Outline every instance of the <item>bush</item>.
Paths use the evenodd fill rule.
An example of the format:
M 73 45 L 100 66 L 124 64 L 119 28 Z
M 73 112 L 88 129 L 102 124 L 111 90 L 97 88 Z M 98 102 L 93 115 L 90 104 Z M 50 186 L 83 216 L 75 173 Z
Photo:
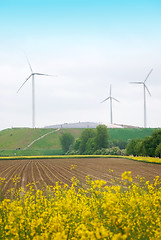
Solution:
M 120 150 L 118 147 L 111 147 L 113 148 L 109 148 L 105 149 L 106 148 L 99 149 L 94 152 L 94 155 L 120 155 L 124 156 L 125 154 L 125 149 Z

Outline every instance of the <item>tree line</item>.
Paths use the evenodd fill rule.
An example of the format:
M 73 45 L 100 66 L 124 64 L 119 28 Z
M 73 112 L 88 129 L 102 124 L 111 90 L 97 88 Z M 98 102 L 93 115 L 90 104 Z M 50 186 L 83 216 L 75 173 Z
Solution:
M 144 139 L 134 139 L 130 140 L 130 141 L 127 145 L 126 149 L 126 153 L 127 155 L 142 156 L 157 157 L 161 157 L 161 130 L 155 130 L 152 134 L 152 136 L 145 137 Z
M 60 140 L 62 147 L 62 148 L 65 154 L 71 154 L 90 155 L 94 154 L 95 155 L 125 155 L 144 156 L 157 157 L 161 157 L 161 130 L 155 130 L 152 134 L 152 136 L 145 137 L 144 139 L 131 139 L 128 143 L 124 141 L 120 140 L 116 140 L 110 141 L 107 127 L 104 125 L 100 125 L 93 129 L 84 129 L 81 134 L 79 138 L 75 140 L 73 135 L 71 133 L 67 132 L 68 133 L 64 133 L 60 136 Z

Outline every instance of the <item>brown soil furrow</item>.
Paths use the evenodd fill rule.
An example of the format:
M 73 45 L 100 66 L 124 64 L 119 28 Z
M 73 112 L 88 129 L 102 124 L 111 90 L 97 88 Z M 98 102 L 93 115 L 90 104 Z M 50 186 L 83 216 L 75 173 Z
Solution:
M 26 160 L 25 163 L 26 161 L 26 165 L 24 171 L 22 172 L 21 181 L 21 188 L 22 186 L 25 190 L 26 188 L 26 186 L 27 184 L 32 182 L 31 178 L 32 177 L 28 176 L 30 172 L 31 164 L 31 160 Z
M 89 165 L 89 167 L 85 166 L 79 162 L 78 166 L 75 166 L 74 169 L 71 170 L 71 166 L 72 165 L 66 162 L 65 161 L 62 165 L 60 161 L 58 162 L 53 160 L 52 162 L 50 161 L 46 161 L 45 159 L 45 163 L 49 165 L 52 170 L 53 168 L 52 166 L 54 165 L 54 171 L 55 171 L 63 176 L 64 173 L 66 177 L 67 176 L 68 176 L 68 180 L 71 180 L 71 179 L 74 175 L 78 180 L 84 184 L 85 182 L 86 176 L 88 175 L 94 180 L 98 179 L 100 180 L 104 180 L 109 184 L 111 184 L 111 180 L 112 176 L 111 174 L 102 173 L 93 168 Z M 69 165 L 70 167 L 62 167 L 64 163 L 64 165 Z M 60 165 L 62 166 L 58 166 L 58 164 Z M 81 169 L 80 167 L 81 164 Z M 66 183 L 68 184 L 67 181 Z M 71 181 L 70 182 L 71 185 Z
M 49 169 L 44 166 L 41 161 L 39 161 L 37 162 L 38 168 L 39 168 L 42 175 L 43 180 L 44 178 L 44 183 L 46 183 L 46 185 L 55 185 L 56 182 L 59 181 L 58 178 L 57 179 L 55 175 L 54 177 L 52 173 L 51 175 L 51 171 L 49 171 Z
M 37 190 L 38 189 L 37 186 L 35 178 L 36 176 L 36 171 L 34 171 L 35 161 L 36 160 L 32 160 L 31 165 L 31 173 L 34 185 L 35 189 Z M 37 168 L 36 169 L 37 171 Z
M 64 175 L 65 175 L 68 180 L 72 180 L 70 179 L 74 176 L 78 178 L 78 176 L 82 179 L 80 180 L 84 180 L 86 175 L 85 175 L 83 171 L 81 174 L 79 172 L 79 176 L 77 173 L 75 169 L 77 169 L 77 165 L 74 169 L 71 170 L 71 165 L 73 165 L 65 161 L 54 161 L 55 159 L 51 161 L 50 161 L 47 163 L 45 164 L 48 164 L 49 167 L 52 168 L 64 178 L 63 174 Z M 83 174 L 83 178 L 82 176 Z M 46 163 L 46 160 L 45 161 Z
M 45 166 L 47 166 L 56 173 L 56 177 L 58 174 L 60 180 L 62 178 L 61 182 L 64 181 L 66 182 L 64 183 L 71 185 L 71 178 L 74 176 L 71 171 L 70 171 L 64 167 L 60 166 L 55 165 L 57 164 L 51 165 L 53 164 L 49 163 Z
M 42 188 L 40 187 L 45 186 L 46 188 L 47 185 L 42 176 L 42 173 L 38 166 L 38 161 L 36 161 L 35 164 L 39 175 L 37 180 L 39 184 L 39 188 Z
M 91 178 L 92 177 L 93 180 L 97 179 L 107 181 L 105 182 L 111 183 L 111 181 L 112 175 L 107 173 L 103 171 L 101 171 L 97 169 L 95 169 L 91 167 L 86 167 L 85 170 L 85 172 L 83 167 L 84 166 L 80 167 L 78 169 L 76 168 L 75 170 L 79 176 L 81 172 L 82 176 L 83 175 L 87 176 L 88 174 Z
M 26 169 L 23 173 L 23 186 L 27 187 L 25 186 L 29 184 L 34 184 L 34 182 L 32 174 L 32 161 L 35 161 L 31 159 L 32 160 L 25 160 L 30 162 L 29 163 L 26 167 Z
M 19 162 L 15 161 L 13 165 L 12 163 L 12 160 L 9 160 L 9 167 L 7 163 L 6 165 L 6 168 L 4 170 L 0 171 L 0 177 L 5 178 L 6 178 L 6 177 L 9 173 L 10 172 L 14 169 L 17 168 L 17 164 L 19 166 L 21 163 L 18 161 Z
M 20 170 L 23 165 L 20 163 L 19 165 L 17 164 L 19 166 L 15 166 L 14 170 L 13 167 L 8 173 L 6 177 L 6 179 L 5 184 L 4 184 L 2 189 L 3 191 L 7 189 L 12 187 L 13 185 L 13 181 L 12 180 L 15 176 L 19 174 L 19 168 Z M 13 170 L 13 172 L 10 171 Z
M 40 164 L 46 168 L 49 173 L 48 175 L 49 175 L 52 182 L 53 182 L 53 179 L 57 180 L 56 181 L 56 182 L 60 182 L 64 184 L 66 183 L 60 179 L 60 175 L 59 177 L 55 174 L 55 170 L 54 172 L 52 171 L 51 170 L 47 165 L 41 162 Z M 54 186 L 55 184 L 55 182 L 54 180 Z
M 54 186 L 57 181 L 62 182 L 60 183 L 71 185 L 71 179 L 74 175 L 84 186 L 85 182 L 85 178 L 88 174 L 93 180 L 97 179 L 101 179 L 107 181 L 107 184 L 110 185 L 112 177 L 116 179 L 116 181 L 121 178 L 121 174 L 125 171 L 131 171 L 134 181 L 136 176 L 145 177 L 145 179 L 151 181 L 157 176 L 161 176 L 161 164 L 155 164 L 136 161 L 120 158 L 89 158 L 83 159 L 43 159 L 35 160 L 37 159 L 21 160 L 4 160 L 0 161 L 0 177 L 6 177 L 7 182 L 2 187 L 5 191 L 13 186 L 11 179 L 17 174 L 21 179 L 17 186 L 25 187 L 27 183 L 32 183 L 35 185 L 35 189 L 43 188 L 49 185 Z M 71 165 L 76 165 L 72 170 Z M 108 170 L 113 169 L 113 173 Z
M 28 170 L 28 168 L 31 162 L 31 160 L 26 160 L 28 161 L 24 161 L 24 167 L 20 175 L 20 186 L 24 189 L 25 189 L 27 184 L 26 177 L 26 173 Z

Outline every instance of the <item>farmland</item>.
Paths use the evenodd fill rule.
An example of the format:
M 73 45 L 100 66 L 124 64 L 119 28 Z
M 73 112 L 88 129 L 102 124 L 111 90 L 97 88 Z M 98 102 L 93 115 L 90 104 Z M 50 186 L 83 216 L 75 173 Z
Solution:
M 82 158 L 38 159 L 7 160 L 0 160 L 0 239 L 31 239 L 36 240 L 57 239 L 70 239 L 74 240 L 79 239 L 108 239 L 113 240 L 124 239 L 151 239 L 160 240 L 161 232 L 161 225 L 160 218 L 161 210 L 160 206 L 161 198 L 161 181 L 159 178 L 161 171 L 161 164 L 148 163 L 121 158 Z M 139 175 L 144 178 L 135 177 Z
M 138 175 L 144 177 L 148 180 L 152 181 L 156 176 L 161 176 L 161 165 L 149 163 L 139 162 L 127 159 L 121 158 L 82 158 L 80 159 L 75 158 L 71 159 L 35 159 L 13 160 L 0 160 L 0 177 L 5 178 L 6 180 L 3 186 L 4 191 L 12 187 L 12 179 L 16 176 L 20 178 L 19 182 L 17 183 L 17 187 L 25 187 L 29 183 L 33 183 L 36 189 L 42 189 L 42 187 L 49 185 L 55 185 L 57 181 L 65 184 L 71 185 L 71 179 L 74 175 L 83 185 L 85 182 L 85 178 L 88 174 L 93 180 L 105 180 L 110 186 L 111 182 L 111 178 L 116 177 L 114 178 L 120 179 L 121 175 L 124 171 L 131 171 L 134 178 Z M 113 173 L 110 172 L 109 169 L 113 169 Z
M 124 239 L 152 239 L 159 240 L 161 233 L 160 209 L 161 195 L 161 162 L 159 158 L 125 156 L 81 155 L 61 155 L 59 141 L 59 137 L 62 131 L 70 131 L 66 129 L 56 132 L 50 133 L 51 130 L 32 129 L 12 129 L 12 134 L 9 129 L 1 134 L 1 146 L 5 154 L 10 152 L 12 156 L 6 157 L 0 156 L 0 239 L 31 239 L 35 240 L 58 239 L 70 239 L 74 240 L 79 239 L 109 239 L 113 240 Z M 124 132 L 113 131 L 113 139 L 120 139 L 120 135 L 126 139 L 135 138 L 136 131 L 122 131 Z M 80 129 L 72 129 L 71 132 L 77 139 L 81 134 Z M 33 139 L 41 139 L 35 142 L 27 150 L 23 150 Z M 145 137 L 141 129 L 140 134 L 138 131 L 138 137 Z M 26 156 L 34 153 L 40 156 Z M 147 130 L 146 135 L 151 134 Z M 44 134 L 47 137 L 41 138 Z M 15 152 L 23 156 L 18 156 Z M 47 156 L 42 156 L 45 152 Z M 18 147 L 21 149 L 14 149 Z

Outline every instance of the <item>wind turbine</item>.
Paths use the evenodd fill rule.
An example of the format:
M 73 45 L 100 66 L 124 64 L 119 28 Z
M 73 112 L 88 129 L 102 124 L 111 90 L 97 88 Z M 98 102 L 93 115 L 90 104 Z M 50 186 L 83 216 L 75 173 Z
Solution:
M 146 89 L 149 94 L 151 97 L 151 94 L 147 87 L 145 83 L 149 77 L 151 73 L 153 70 L 152 68 L 143 82 L 131 82 L 129 83 L 136 84 L 142 84 L 143 85 L 144 95 L 144 128 L 148 127 L 147 126 L 147 122 L 146 111 Z
M 29 76 L 20 87 L 17 92 L 17 94 L 20 90 L 29 79 L 32 78 L 32 127 L 35 128 L 35 75 L 48 76 L 53 76 L 51 75 L 41 73 L 33 72 L 31 65 L 27 57 L 26 56 L 28 64 L 31 71 L 31 74 Z
M 110 100 L 110 123 L 113 124 L 112 110 L 112 100 L 114 100 L 118 102 L 119 102 L 119 101 L 111 96 L 111 84 L 110 86 L 110 93 L 109 97 L 102 101 L 101 103 L 106 102 L 104 101 Z

